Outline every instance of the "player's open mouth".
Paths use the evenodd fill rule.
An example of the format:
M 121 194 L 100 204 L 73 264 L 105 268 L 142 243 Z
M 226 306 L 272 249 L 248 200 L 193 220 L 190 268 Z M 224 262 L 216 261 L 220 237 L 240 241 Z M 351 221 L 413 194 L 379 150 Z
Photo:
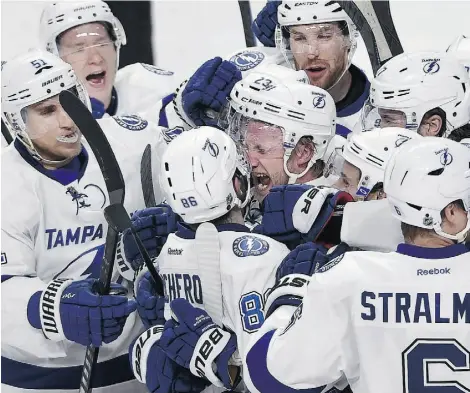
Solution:
M 313 66 L 315 67 L 310 67 L 305 70 L 309 76 L 310 76 L 314 78 L 318 78 L 322 76 L 323 76 L 326 71 L 327 68 L 323 66 Z
M 72 132 L 62 136 L 57 137 L 56 140 L 60 142 L 67 143 L 71 143 L 69 144 L 76 143 L 79 139 L 80 135 L 78 131 L 76 130 Z
M 100 87 L 104 86 L 105 82 L 106 71 L 102 71 L 100 72 L 94 72 L 90 74 L 86 77 L 87 82 L 91 85 L 95 87 Z
M 269 176 L 265 174 L 261 173 L 252 173 L 252 178 L 253 184 L 257 191 L 261 193 L 263 193 L 269 190 L 271 184 L 271 180 Z

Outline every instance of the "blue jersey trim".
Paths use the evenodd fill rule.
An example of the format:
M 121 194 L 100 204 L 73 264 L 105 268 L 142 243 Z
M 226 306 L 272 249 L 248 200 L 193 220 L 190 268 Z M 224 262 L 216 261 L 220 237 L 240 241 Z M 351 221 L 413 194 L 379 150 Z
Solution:
M 168 128 L 168 121 L 166 113 L 166 108 L 168 104 L 172 101 L 175 96 L 174 92 L 162 99 L 162 108 L 160 109 L 159 116 L 158 126 L 162 126 L 163 127 Z
M 111 94 L 111 98 L 110 103 L 107 109 L 106 108 L 106 113 L 110 115 L 111 116 L 115 116 L 117 112 L 118 106 L 118 97 L 117 92 L 114 86 L 113 86 Z
M 358 73 L 362 74 L 365 79 L 366 83 L 363 92 L 356 101 L 341 110 L 337 111 L 337 117 L 340 118 L 350 116 L 360 111 L 365 103 L 369 96 L 370 88 L 370 83 L 363 71 L 359 69 L 359 68 L 352 64 L 349 69 L 353 68 L 353 72 L 355 71 Z
M 246 362 L 249 372 L 251 381 L 258 390 L 263 392 L 282 393 L 321 393 L 326 385 L 315 388 L 307 389 L 295 389 L 283 384 L 279 381 L 268 371 L 267 360 L 267 354 L 270 342 L 275 331 L 273 330 L 263 335 L 249 351 L 246 358 Z
M 177 236 L 183 239 L 195 239 L 195 232 L 193 230 L 183 223 L 177 223 L 177 229 L 176 236 Z M 230 231 L 235 232 L 245 232 L 250 233 L 250 230 L 244 225 L 230 223 L 232 224 L 224 224 L 217 226 L 218 232 Z
M 463 244 L 457 244 L 445 247 L 439 248 L 427 248 L 409 244 L 403 244 L 398 245 L 397 249 L 397 253 L 417 258 L 428 259 L 443 259 L 455 257 L 466 253 L 470 253 L 470 249 L 469 249 Z
M 79 389 L 82 370 L 83 366 L 60 367 L 60 368 L 37 366 L 13 360 L 3 356 L 1 358 L 1 383 L 23 389 L 38 389 L 77 390 Z M 96 364 L 96 368 L 94 371 L 93 388 L 97 388 L 121 383 L 135 379 L 129 363 L 129 356 L 125 354 L 113 359 Z

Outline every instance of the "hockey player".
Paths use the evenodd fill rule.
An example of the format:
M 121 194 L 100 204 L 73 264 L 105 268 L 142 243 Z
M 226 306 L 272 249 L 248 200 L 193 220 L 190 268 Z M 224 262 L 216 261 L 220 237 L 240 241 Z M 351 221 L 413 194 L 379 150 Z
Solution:
M 106 113 L 110 115 L 132 114 L 153 109 L 156 122 L 161 108 L 156 106 L 161 99 L 163 107 L 171 102 L 176 84 L 173 78 L 173 72 L 160 69 L 152 65 L 136 63 L 118 70 L 120 46 L 126 45 L 126 35 L 123 27 L 105 2 L 100 0 L 90 0 L 77 2 L 56 2 L 46 5 L 41 15 L 40 28 L 40 36 L 45 49 L 58 56 L 70 64 L 90 95 L 95 118 L 100 118 Z M 161 126 L 168 126 L 163 109 L 161 116 L 158 120 Z
M 241 366 L 239 360 L 248 337 L 260 327 L 264 319 L 262 311 L 263 294 L 273 282 L 278 262 L 289 252 L 285 246 L 262 235 L 253 235 L 244 224 L 242 208 L 249 202 L 250 168 L 245 156 L 228 135 L 210 127 L 203 127 L 179 135 L 168 147 L 162 158 L 161 173 L 162 185 L 167 196 L 167 201 L 175 213 L 181 216 L 185 223 L 178 224 L 178 232 L 170 235 L 157 261 L 159 273 L 165 282 L 165 318 L 170 319 L 172 314 L 177 323 L 165 326 L 165 331 L 162 336 L 163 327 L 152 327 L 137 340 L 130 353 L 132 366 L 137 379 L 146 384 L 151 392 L 163 392 L 155 389 L 160 385 L 167 384 L 164 370 L 163 353 L 179 365 L 187 368 L 196 376 L 204 378 L 217 386 L 231 388 L 238 382 L 229 372 L 228 365 Z M 220 259 L 206 269 L 199 265 L 197 256 L 201 251 L 195 238 L 198 225 L 204 222 L 211 222 L 219 232 L 215 242 L 220 251 Z M 220 303 L 225 329 L 217 326 L 202 308 L 210 302 Z M 136 288 L 151 283 L 149 275 L 140 273 L 135 284 Z M 204 340 L 214 340 L 207 357 L 201 351 Z M 220 269 L 219 282 L 207 280 L 207 273 Z M 186 337 L 188 346 L 180 345 Z M 200 355 L 205 356 L 202 364 Z M 235 353 L 238 346 L 239 355 Z
M 462 65 L 450 54 L 435 52 L 418 52 L 399 55 L 393 58 L 377 72 L 377 76 L 372 81 L 369 101 L 364 105 L 361 121 L 361 132 L 382 127 L 397 127 L 406 128 L 417 132 L 424 136 L 447 136 L 451 131 L 463 126 L 470 122 L 470 82 L 469 77 Z
M 401 223 L 405 241 L 393 253 L 351 252 L 335 259 L 309 277 L 303 276 L 309 283 L 303 301 L 290 319 L 285 317 L 290 306 L 281 304 L 275 290 L 269 295 L 266 306 L 269 316 L 251 342 L 246 361 L 254 392 L 320 391 L 324 385 L 348 379 L 354 392 L 424 392 L 432 385 L 434 389 L 461 391 L 470 390 L 470 370 L 468 360 L 470 338 L 468 326 L 470 320 L 468 275 L 470 251 L 462 242 L 469 239 L 470 219 L 470 150 L 458 143 L 440 138 L 431 137 L 407 142 L 392 157 L 386 168 L 384 187 L 392 213 Z M 312 261 L 294 252 L 286 258 L 291 266 L 306 266 Z
M 210 109 L 216 112 L 220 111 L 229 92 L 225 83 L 221 83 L 221 77 L 233 72 L 232 62 L 243 74 L 261 69 L 268 63 L 282 64 L 287 67 L 306 71 L 311 84 L 327 90 L 335 101 L 338 119 L 337 134 L 345 136 L 351 131 L 359 119 L 361 109 L 369 94 L 369 83 L 366 77 L 351 61 L 357 46 L 358 32 L 352 21 L 336 2 L 323 0 L 318 2 L 282 2 L 277 11 L 279 23 L 277 30 L 277 54 L 272 48 L 257 48 L 244 50 L 227 57 L 228 62 L 218 58 L 210 60 L 203 64 L 189 80 L 187 84 L 179 89 L 175 101 L 179 113 L 189 124 L 204 125 L 213 125 L 213 118 L 206 109 Z M 263 10 L 257 20 L 258 24 L 264 24 Z M 273 7 L 269 3 L 267 7 Z
M 136 303 L 126 297 L 125 287 L 112 283 L 112 295 L 98 296 L 94 290 L 102 261 L 107 225 L 102 210 L 110 202 L 104 180 L 95 157 L 81 138 L 81 132 L 59 104 L 58 94 L 68 88 L 89 106 L 88 95 L 69 64 L 46 51 L 32 51 L 11 60 L 2 69 L 2 118 L 16 133 L 16 140 L 2 152 L 2 238 L 2 391 L 77 391 L 79 385 L 86 345 L 102 346 L 95 372 L 94 387 L 97 392 L 126 392 L 140 389 L 128 367 L 127 353 L 130 342 L 143 328 L 135 313 Z M 129 212 L 145 207 L 139 178 L 135 175 L 145 146 L 150 143 L 157 158 L 166 143 L 159 129 L 145 119 L 135 116 L 100 119 L 122 170 L 127 189 L 124 205 Z M 114 276 L 114 281 L 122 282 L 122 277 Z

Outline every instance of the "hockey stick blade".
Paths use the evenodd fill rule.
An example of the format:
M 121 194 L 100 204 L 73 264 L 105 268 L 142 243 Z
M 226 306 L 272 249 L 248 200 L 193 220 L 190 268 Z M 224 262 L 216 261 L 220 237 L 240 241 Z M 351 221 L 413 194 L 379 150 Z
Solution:
M 110 199 L 110 204 L 118 203 L 122 203 L 124 199 L 124 182 L 120 168 L 112 149 L 103 131 L 86 106 L 82 103 L 80 99 L 71 92 L 64 90 L 59 95 L 59 100 L 61 105 L 78 127 L 88 143 L 96 158 L 103 175 Z
M 163 281 L 157 272 L 147 251 L 143 243 L 133 227 L 131 220 L 127 212 L 122 204 L 109 205 L 105 210 L 105 217 L 109 224 L 118 232 L 124 232 L 126 229 L 130 229 L 134 239 L 143 258 L 146 266 L 152 277 L 155 282 L 155 289 L 158 295 L 164 296 Z
M 152 145 L 148 144 L 145 149 L 142 156 L 141 163 L 140 171 L 141 179 L 141 183 L 145 205 L 147 208 L 156 206 L 156 202 L 154 192 L 152 174 L 151 146 Z
M 59 95 L 59 101 L 61 105 L 85 137 L 97 161 L 103 176 L 108 193 L 110 205 L 104 209 L 105 218 L 109 217 L 110 213 L 114 210 L 113 206 L 120 205 L 124 202 L 125 190 L 125 185 L 120 168 L 109 143 L 105 136 L 103 131 L 88 109 L 81 101 L 81 100 L 69 91 L 62 91 Z M 105 244 L 104 257 L 101 265 L 100 274 L 98 281 L 98 294 L 105 294 L 109 292 L 119 234 L 113 225 L 108 225 Z M 90 393 L 92 389 L 93 376 L 99 353 L 99 349 L 90 344 L 86 350 L 85 359 L 80 382 L 79 393 Z
M 404 52 L 394 25 L 390 10 L 390 5 L 388 0 L 382 0 L 378 1 L 372 0 L 362 0 L 352 1 L 348 0 L 342 1 L 338 0 L 338 2 L 352 20 L 358 29 L 365 43 L 374 74 L 375 75 L 380 67 L 386 63 L 391 58 Z
M 223 308 L 222 285 L 220 269 L 220 249 L 218 232 L 215 226 L 210 223 L 204 223 L 198 226 L 196 233 L 196 244 L 198 268 L 202 283 L 203 301 L 204 308 L 215 323 L 222 327 L 223 315 Z

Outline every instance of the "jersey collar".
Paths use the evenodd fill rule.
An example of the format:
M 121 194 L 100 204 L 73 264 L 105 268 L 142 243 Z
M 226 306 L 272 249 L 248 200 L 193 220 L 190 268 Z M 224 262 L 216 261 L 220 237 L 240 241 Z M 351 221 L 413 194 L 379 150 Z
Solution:
M 245 225 L 230 223 L 232 224 L 226 224 L 218 225 L 217 228 L 218 232 L 230 231 L 235 232 L 251 232 Z M 178 228 L 176 234 L 179 237 L 185 239 L 195 239 L 195 231 L 188 227 L 187 224 L 181 223 L 177 224 Z
M 406 244 L 403 243 L 398 245 L 397 249 L 397 253 L 417 258 L 428 259 L 443 259 L 455 257 L 466 253 L 470 253 L 470 248 L 463 244 L 457 244 L 450 246 L 439 248 L 427 248 L 414 245 Z
M 336 104 L 337 108 L 337 117 L 345 117 L 353 115 L 361 110 L 365 102 L 369 96 L 370 87 L 370 83 L 367 77 L 363 71 L 353 64 L 352 63 L 349 69 L 352 75 L 352 82 L 353 84 L 345 98 Z M 357 94 L 359 93 L 361 94 L 350 103 L 347 103 L 351 100 L 353 93 Z
M 26 162 L 38 171 L 51 179 L 56 181 L 65 186 L 77 180 L 80 180 L 83 176 L 88 163 L 88 154 L 85 148 L 82 146 L 81 152 L 68 164 L 60 168 L 52 170 L 44 168 L 42 164 L 31 156 L 24 145 L 17 139 L 15 139 L 14 144 L 15 148 Z
M 118 97 L 117 92 L 114 86 L 113 86 L 111 94 L 111 98 L 110 103 L 107 109 L 106 108 L 106 113 L 110 115 L 111 116 L 115 116 L 117 111 L 118 105 Z

